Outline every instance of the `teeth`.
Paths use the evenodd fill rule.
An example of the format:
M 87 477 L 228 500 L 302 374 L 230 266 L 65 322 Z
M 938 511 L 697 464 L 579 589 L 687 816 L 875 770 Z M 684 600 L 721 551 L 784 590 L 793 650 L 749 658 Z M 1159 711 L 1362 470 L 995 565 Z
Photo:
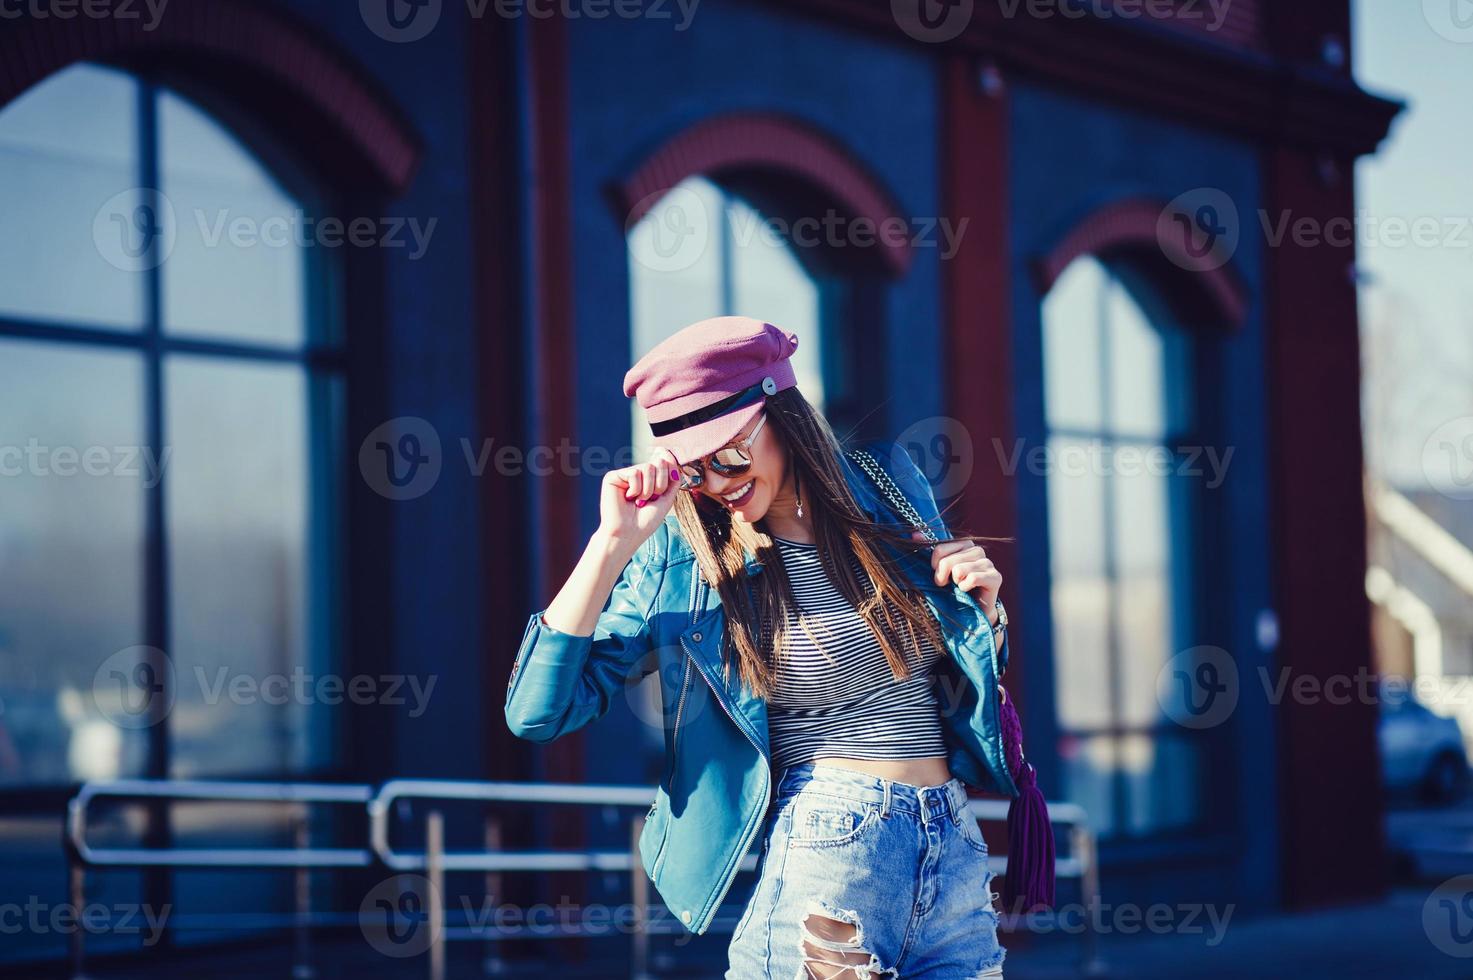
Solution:
M 725 500 L 730 501 L 734 501 L 745 495 L 752 486 L 754 481 L 749 481 L 733 492 L 722 495 Z

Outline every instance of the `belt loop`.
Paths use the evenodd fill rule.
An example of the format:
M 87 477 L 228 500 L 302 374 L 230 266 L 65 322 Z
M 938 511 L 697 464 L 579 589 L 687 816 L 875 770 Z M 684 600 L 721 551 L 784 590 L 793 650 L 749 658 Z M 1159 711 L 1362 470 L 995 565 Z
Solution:
M 881 813 L 881 818 L 886 819 L 890 816 L 892 797 L 892 782 L 887 779 L 882 779 L 883 791 L 883 799 Z

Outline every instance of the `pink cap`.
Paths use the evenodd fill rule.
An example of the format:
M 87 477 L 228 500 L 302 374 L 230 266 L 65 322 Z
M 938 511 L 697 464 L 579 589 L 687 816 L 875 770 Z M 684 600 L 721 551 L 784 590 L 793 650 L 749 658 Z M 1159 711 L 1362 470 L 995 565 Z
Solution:
M 797 385 L 790 358 L 797 347 L 798 337 L 769 323 L 747 317 L 729 316 L 706 319 L 686 327 L 654 347 L 626 373 L 623 390 L 643 407 L 655 438 L 655 445 L 669 449 L 682 465 L 722 448 L 762 411 L 766 396 Z

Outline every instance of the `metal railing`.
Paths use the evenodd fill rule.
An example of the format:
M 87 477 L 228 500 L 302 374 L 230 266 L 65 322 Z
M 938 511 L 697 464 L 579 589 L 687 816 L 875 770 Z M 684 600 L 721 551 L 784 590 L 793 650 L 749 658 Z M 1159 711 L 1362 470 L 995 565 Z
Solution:
M 639 980 L 651 977 L 651 936 L 683 931 L 672 919 L 651 916 L 650 883 L 644 873 L 637 845 L 645 817 L 640 811 L 630 818 L 628 846 L 617 850 L 505 850 L 499 813 L 486 816 L 482 848 L 452 851 L 445 844 L 444 806 L 466 803 L 556 805 L 646 810 L 653 800 L 653 789 L 636 786 L 422 780 L 392 780 L 375 789 L 365 785 L 122 780 L 89 782 L 69 801 L 66 830 L 70 897 L 76 908 L 84 907 L 87 868 L 291 869 L 294 873 L 294 910 L 282 920 L 293 932 L 293 976 L 306 980 L 316 974 L 311 964 L 311 929 L 327 919 L 313 913 L 310 871 L 379 868 L 395 873 L 421 873 L 428 884 L 422 897 L 431 938 L 426 953 L 431 980 L 444 980 L 448 942 L 478 939 L 486 945 L 482 969 L 491 975 L 503 969 L 498 942 L 528 934 L 486 924 L 449 925 L 446 918 L 444 875 L 450 872 L 483 872 L 488 894 L 500 894 L 502 873 L 592 872 L 629 874 L 633 911 L 630 954 L 632 975 Z M 283 805 L 292 809 L 295 846 L 260 848 L 99 847 L 87 841 L 89 806 L 102 798 L 161 803 L 254 803 Z M 1050 803 L 1051 821 L 1068 829 L 1068 854 L 1055 859 L 1057 878 L 1078 880 L 1087 907 L 1099 902 L 1099 881 L 1094 837 L 1082 808 L 1065 801 Z M 369 849 L 310 846 L 309 807 L 344 806 L 364 814 Z M 408 801 L 435 805 L 425 813 L 423 849 L 406 851 L 392 845 L 393 812 Z M 1088 927 L 1081 936 L 1080 971 L 1087 976 L 1101 973 L 1097 935 Z M 1005 822 L 1008 804 L 1000 800 L 971 800 L 971 813 L 982 822 Z M 81 977 L 85 959 L 85 930 L 72 932 L 70 954 L 73 976 Z M 567 937 L 597 935 L 579 923 L 558 925 L 557 935 Z M 1007 857 L 989 855 L 989 868 L 1000 875 L 1006 873 Z M 721 931 L 734 927 L 736 917 L 717 917 L 711 929 Z M 1004 912 L 999 917 L 1004 928 L 1017 928 L 1020 916 Z M 756 856 L 749 853 L 740 866 L 744 872 L 756 869 Z
M 68 802 L 65 833 L 70 907 L 86 908 L 86 872 L 88 868 L 292 869 L 294 910 L 288 920 L 293 936 L 293 977 L 308 980 L 316 974 L 311 965 L 311 929 L 313 924 L 310 871 L 320 869 L 368 868 L 374 866 L 375 856 L 367 849 L 310 847 L 309 807 L 323 805 L 347 806 L 364 815 L 374 792 L 368 785 L 140 780 L 111 780 L 86 782 Z M 89 807 L 95 801 L 108 798 L 167 803 L 238 803 L 286 805 L 291 811 L 294 846 L 290 848 L 125 848 L 93 846 L 87 839 Z M 84 976 L 86 930 L 74 929 L 69 936 L 69 959 L 72 977 Z

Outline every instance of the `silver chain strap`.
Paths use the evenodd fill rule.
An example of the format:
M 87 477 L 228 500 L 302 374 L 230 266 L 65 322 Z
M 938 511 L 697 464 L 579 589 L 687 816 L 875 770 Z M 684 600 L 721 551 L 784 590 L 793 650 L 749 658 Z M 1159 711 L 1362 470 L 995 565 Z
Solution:
M 870 452 L 863 449 L 855 448 L 848 451 L 848 456 L 864 471 L 896 513 L 924 534 L 929 541 L 936 543 L 939 539 L 934 530 L 923 520 L 915 507 L 899 488 L 890 475 L 881 468 L 878 462 Z M 1006 699 L 1006 693 L 1000 682 L 997 686 L 1001 698 Z M 999 682 L 1003 672 L 999 672 Z
M 866 474 L 875 485 L 892 509 L 901 517 L 926 536 L 929 541 L 934 542 L 939 540 L 935 532 L 924 520 L 916 508 L 903 493 L 890 475 L 883 470 L 873 455 L 867 450 L 857 448 L 849 450 L 848 455 Z

